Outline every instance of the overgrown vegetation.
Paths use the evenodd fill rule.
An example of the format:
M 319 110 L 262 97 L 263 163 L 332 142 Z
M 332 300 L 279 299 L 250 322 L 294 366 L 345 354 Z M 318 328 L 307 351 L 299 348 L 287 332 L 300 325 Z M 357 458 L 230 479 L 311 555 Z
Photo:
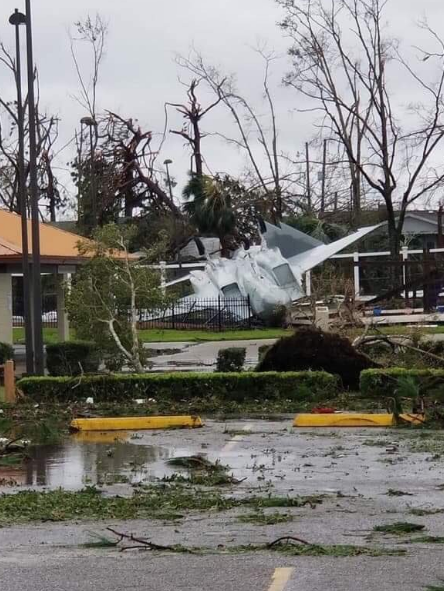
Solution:
M 363 396 L 370 398 L 382 398 L 392 396 L 401 385 L 404 384 L 401 393 L 402 397 L 407 397 L 416 398 L 420 392 L 424 392 L 436 399 L 444 399 L 444 369 L 409 369 L 394 367 L 385 369 L 369 369 L 362 372 L 360 378 L 360 389 Z M 405 380 L 409 378 L 408 385 Z

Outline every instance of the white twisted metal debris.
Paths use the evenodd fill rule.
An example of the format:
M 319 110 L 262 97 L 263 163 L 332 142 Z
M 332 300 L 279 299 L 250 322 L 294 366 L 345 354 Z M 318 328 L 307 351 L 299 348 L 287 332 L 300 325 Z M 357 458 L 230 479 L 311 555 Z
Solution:
M 380 225 L 365 227 L 350 235 L 326 245 L 307 235 L 284 224 L 279 227 L 266 223 L 264 228 L 265 232 L 261 234 L 261 244 L 247 249 L 243 247 L 237 250 L 231 259 L 207 259 L 207 263 L 203 271 L 193 271 L 183 279 L 191 281 L 195 298 L 236 298 L 249 296 L 252 309 L 258 316 L 267 317 L 278 306 L 287 306 L 306 295 L 303 286 L 303 276 L 308 271 L 342 250 L 380 227 Z

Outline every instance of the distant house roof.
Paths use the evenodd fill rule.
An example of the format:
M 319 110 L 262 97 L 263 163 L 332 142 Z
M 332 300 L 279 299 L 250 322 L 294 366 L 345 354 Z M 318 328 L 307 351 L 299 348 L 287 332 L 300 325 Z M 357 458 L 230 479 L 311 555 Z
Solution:
M 433 210 L 407 210 L 404 226 L 405 233 L 426 234 L 433 234 L 437 233 L 438 217 L 438 212 Z M 384 206 L 377 209 L 369 210 L 362 210 L 361 215 L 361 223 L 370 224 L 378 224 L 387 220 L 387 212 Z M 325 212 L 321 217 L 331 222 L 346 224 L 350 221 L 350 212 L 344 211 L 338 211 L 336 212 Z M 399 212 L 395 212 L 396 216 L 399 217 Z

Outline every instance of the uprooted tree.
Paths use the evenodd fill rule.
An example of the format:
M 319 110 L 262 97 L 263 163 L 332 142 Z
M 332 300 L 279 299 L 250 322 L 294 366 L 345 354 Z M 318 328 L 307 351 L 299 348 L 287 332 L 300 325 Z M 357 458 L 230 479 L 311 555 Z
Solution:
M 135 228 L 111 224 L 95 231 L 94 240 L 84 240 L 79 243 L 79 255 L 90 258 L 88 262 L 80 268 L 68 293 L 68 312 L 78 338 L 95 342 L 99 347 L 110 369 L 116 369 L 125 364 L 137 372 L 143 372 L 145 362 L 142 345 L 139 339 L 138 330 L 139 315 L 141 310 L 145 316 L 162 310 L 168 305 L 169 301 L 161 289 L 159 273 L 148 265 L 159 259 L 164 243 L 160 238 L 155 249 L 146 252 L 142 260 L 130 254 L 129 246 L 134 236 Z
M 89 143 L 83 144 L 74 165 L 73 177 L 78 189 L 80 221 L 86 234 L 90 233 L 95 225 L 102 226 L 112 222 L 123 216 L 128 219 L 135 217 L 136 213 L 142 217 L 146 211 L 159 214 L 167 214 L 180 219 L 183 215 L 164 185 L 155 162 L 162 146 L 153 146 L 153 135 L 151 131 L 142 129 L 137 120 L 124 118 L 117 114 L 109 112 L 97 118 L 94 125 L 98 140 L 91 151 Z
M 430 198 L 443 186 L 444 168 L 439 152 L 444 138 L 444 42 L 425 21 L 421 27 L 435 47 L 430 52 L 422 50 L 416 64 L 408 55 L 410 50 L 391 37 L 386 25 L 387 0 L 277 0 L 287 14 L 281 26 L 292 41 L 290 52 L 293 62 L 293 70 L 287 75 L 287 83 L 312 101 L 313 109 L 321 110 L 321 124 L 327 137 L 332 137 L 344 148 L 350 167 L 350 176 L 355 186 L 355 206 L 359 207 L 359 185 L 363 180 L 384 202 L 387 209 L 388 229 L 391 254 L 399 254 L 403 226 L 407 208 L 419 198 Z M 419 96 L 414 102 L 399 100 L 395 92 L 399 70 L 403 70 L 409 78 L 409 96 Z

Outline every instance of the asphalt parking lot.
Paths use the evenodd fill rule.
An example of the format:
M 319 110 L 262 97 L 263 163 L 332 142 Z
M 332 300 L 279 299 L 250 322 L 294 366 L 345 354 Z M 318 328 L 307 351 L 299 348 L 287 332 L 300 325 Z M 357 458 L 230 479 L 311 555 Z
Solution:
M 40 591 L 89 589 L 115 591 L 122 589 L 244 591 L 392 590 L 415 591 L 444 585 L 444 566 L 441 559 L 444 540 L 444 433 L 419 430 L 343 429 L 293 430 L 290 419 L 278 421 L 255 420 L 222 422 L 208 421 L 203 429 L 188 431 L 158 431 L 99 438 L 72 438 L 60 445 L 36 449 L 24 472 L 14 474 L 18 486 L 0 490 L 9 494 L 29 486 L 38 490 L 61 487 L 73 490 L 98 483 L 104 495 L 131 495 L 134 487 L 152 483 L 184 471 L 168 464 L 170 458 L 198 455 L 225 465 L 236 484 L 219 488 L 223 495 L 241 498 L 253 495 L 263 498 L 313 497 L 319 500 L 312 504 L 255 510 L 239 507 L 227 511 L 189 512 L 176 521 L 149 520 L 46 523 L 16 525 L 0 528 L 0 589 L 7 591 Z M 108 527 L 163 545 L 179 545 L 200 550 L 194 554 L 139 550 L 119 551 L 118 547 L 91 548 L 87 543 L 99 536 L 109 536 Z M 267 550 L 267 544 L 286 536 L 298 537 L 312 546 L 332 548 L 332 555 L 300 556 Z M 422 531 L 410 533 L 384 531 L 385 527 L 401 522 L 418 525 Z M 357 555 L 341 556 L 336 547 L 354 548 Z M 359 554 L 358 549 L 365 548 L 367 553 Z

